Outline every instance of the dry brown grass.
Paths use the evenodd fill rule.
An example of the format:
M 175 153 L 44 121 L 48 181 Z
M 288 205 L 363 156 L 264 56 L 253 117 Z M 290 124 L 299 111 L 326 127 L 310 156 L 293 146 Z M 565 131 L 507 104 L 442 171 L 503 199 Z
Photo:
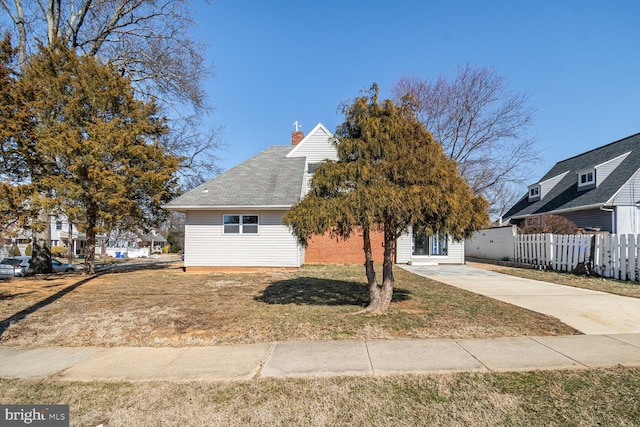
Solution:
M 160 382 L 138 383 L 74 383 L 34 380 L 0 380 L 0 403 L 40 404 L 44 402 L 70 405 L 70 426 L 156 426 L 160 425 L 191 426 L 523 426 L 640 426 L 640 407 L 637 402 L 640 385 L 640 369 L 621 369 L 511 373 L 466 373 L 462 374 L 304 379 L 274 379 L 235 383 L 174 383 Z
M 292 271 L 184 273 L 177 263 L 152 268 L 115 272 L 89 277 L 77 275 L 26 278 L 0 282 L 0 341 L 2 345 L 25 346 L 175 346 L 267 342 L 285 340 L 308 340 L 441 337 L 455 338 L 576 334 L 575 330 L 549 317 L 452 287 L 396 269 L 396 290 L 389 314 L 379 316 L 353 315 L 367 303 L 368 296 L 364 282 L 363 266 L 311 266 Z

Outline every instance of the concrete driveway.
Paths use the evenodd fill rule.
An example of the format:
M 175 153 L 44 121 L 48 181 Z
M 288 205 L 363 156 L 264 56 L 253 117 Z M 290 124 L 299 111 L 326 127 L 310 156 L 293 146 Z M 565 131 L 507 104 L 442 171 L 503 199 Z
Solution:
M 398 265 L 404 269 L 418 275 L 531 310 L 558 318 L 563 322 L 586 334 L 640 333 L 640 299 L 619 296 L 601 292 L 521 278 L 467 266 L 414 266 Z

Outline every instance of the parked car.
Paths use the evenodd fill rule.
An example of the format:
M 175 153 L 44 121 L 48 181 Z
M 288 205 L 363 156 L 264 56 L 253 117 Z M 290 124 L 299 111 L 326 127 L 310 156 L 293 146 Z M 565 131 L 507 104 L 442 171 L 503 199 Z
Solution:
M 23 256 L 17 256 L 13 257 L 8 257 L 3 259 L 0 263 L 0 278 L 5 278 L 20 277 L 25 276 L 27 271 L 29 267 L 31 257 Z
M 73 272 L 77 271 L 77 267 L 76 266 L 72 264 L 64 263 L 56 259 L 52 259 L 52 263 L 54 271 L 57 272 Z

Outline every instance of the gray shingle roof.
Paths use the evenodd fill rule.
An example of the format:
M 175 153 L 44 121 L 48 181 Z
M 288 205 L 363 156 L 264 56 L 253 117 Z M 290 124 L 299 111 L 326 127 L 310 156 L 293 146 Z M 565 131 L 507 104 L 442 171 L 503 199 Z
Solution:
M 202 208 L 243 207 L 291 206 L 300 199 L 304 177 L 305 157 L 285 158 L 286 154 L 291 150 L 291 146 L 272 146 L 260 153 L 207 182 L 199 186 L 166 204 L 166 208 L 179 210 L 183 208 L 204 209 Z
M 559 175 L 565 172 L 569 172 L 553 189 L 540 200 L 529 203 L 527 194 L 505 214 L 504 218 L 519 217 L 529 215 L 546 213 L 551 211 L 577 209 L 583 207 L 606 203 L 631 177 L 640 167 L 640 133 L 639 133 L 562 161 L 558 162 L 540 181 L 541 182 Z M 577 191 L 577 173 L 582 170 L 596 166 L 628 152 L 632 152 L 620 164 L 598 187 L 583 191 Z

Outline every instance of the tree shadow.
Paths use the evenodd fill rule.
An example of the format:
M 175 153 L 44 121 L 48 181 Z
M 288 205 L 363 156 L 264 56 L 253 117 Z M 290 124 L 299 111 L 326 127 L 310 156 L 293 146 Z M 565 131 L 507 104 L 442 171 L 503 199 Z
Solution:
M 7 318 L 0 320 L 0 340 L 6 331 L 11 325 L 24 319 L 29 315 L 40 309 L 45 307 L 63 297 L 74 290 L 83 285 L 100 276 L 110 274 L 118 274 L 130 272 L 134 270 L 155 270 L 169 267 L 165 264 L 156 264 L 150 263 L 146 265 L 139 264 L 128 266 L 125 268 L 110 269 L 99 271 L 92 275 L 88 276 L 77 282 L 64 288 L 44 299 L 39 301 Z M 41 278 L 43 280 L 50 280 L 50 276 Z
M 301 277 L 273 282 L 259 295 L 253 298 L 257 301 L 269 304 L 325 305 L 330 306 L 350 305 L 359 306 L 366 306 L 369 302 L 369 294 L 367 286 L 359 282 L 317 278 L 313 277 Z M 410 292 L 401 288 L 394 288 L 392 302 L 403 301 L 410 298 Z
M 182 266 L 178 267 L 169 262 L 157 263 L 151 262 L 146 263 L 120 264 L 108 264 L 110 265 L 96 267 L 96 274 L 115 274 L 128 273 L 133 271 L 146 270 L 176 269 L 177 270 L 182 269 Z
M 15 293 L 13 294 L 1 291 L 0 292 L 0 301 L 6 301 L 14 299 L 35 293 L 34 291 L 31 291 L 19 293 Z
M 3 320 L 0 321 L 0 340 L 6 331 L 11 325 L 24 319 L 29 315 L 46 306 L 56 301 L 77 288 L 97 277 L 100 274 L 96 274 L 79 281 L 72 285 L 66 287 L 44 299 L 35 303 L 28 307 Z

